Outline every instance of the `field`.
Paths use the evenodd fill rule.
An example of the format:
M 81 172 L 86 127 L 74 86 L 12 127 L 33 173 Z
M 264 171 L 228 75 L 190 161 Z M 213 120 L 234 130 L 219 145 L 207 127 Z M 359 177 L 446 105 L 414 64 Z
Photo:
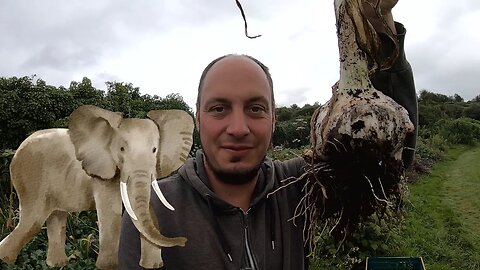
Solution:
M 396 256 L 423 256 L 428 270 L 480 269 L 480 197 L 478 193 L 480 189 L 480 147 L 475 148 L 455 148 L 449 151 L 447 158 L 436 165 L 430 174 L 419 178 L 415 184 L 410 186 L 410 193 L 404 225 L 399 234 L 399 249 Z

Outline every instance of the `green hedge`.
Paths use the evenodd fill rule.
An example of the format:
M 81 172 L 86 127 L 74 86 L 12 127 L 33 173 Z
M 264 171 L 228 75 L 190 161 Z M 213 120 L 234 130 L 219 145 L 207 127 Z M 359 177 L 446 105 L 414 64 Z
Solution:
M 441 135 L 448 141 L 453 144 L 457 144 L 472 145 L 480 141 L 480 121 L 469 118 L 459 118 L 452 120 L 446 120 L 441 122 L 442 127 L 441 131 Z

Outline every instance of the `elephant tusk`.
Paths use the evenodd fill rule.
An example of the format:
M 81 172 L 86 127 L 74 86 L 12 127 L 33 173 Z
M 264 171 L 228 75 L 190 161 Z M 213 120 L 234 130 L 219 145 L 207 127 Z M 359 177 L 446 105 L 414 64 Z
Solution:
M 133 220 L 137 221 L 138 219 L 133 210 L 129 200 L 127 188 L 127 184 L 124 182 L 120 182 L 120 188 L 122 201 L 125 207 L 127 212 Z
M 152 186 L 155 192 L 160 200 L 165 206 L 167 208 L 173 211 L 175 210 L 173 206 L 167 201 L 160 189 L 156 180 L 155 179 L 152 183 Z

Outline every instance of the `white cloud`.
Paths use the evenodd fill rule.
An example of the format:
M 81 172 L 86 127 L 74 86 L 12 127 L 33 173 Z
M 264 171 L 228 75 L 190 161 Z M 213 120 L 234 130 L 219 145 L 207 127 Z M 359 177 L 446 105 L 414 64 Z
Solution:
M 21 76 L 35 74 L 50 84 L 68 86 L 71 81 L 79 81 L 85 76 L 91 78 L 97 88 L 105 89 L 104 82 L 108 80 L 127 82 L 139 87 L 142 93 L 155 94 L 162 96 L 176 92 L 182 95 L 190 106 L 194 106 L 198 80 L 203 69 L 214 58 L 227 53 L 245 53 L 254 56 L 271 68 L 276 94 L 276 100 L 279 105 L 324 103 L 331 96 L 331 87 L 338 78 L 338 56 L 333 7 L 333 1 L 300 0 L 296 1 L 281 0 L 241 1 L 247 16 L 250 35 L 263 34 L 259 39 L 251 40 L 244 36 L 243 22 L 234 0 L 228 1 L 223 0 L 105 1 L 100 2 L 75 0 L 69 1 L 58 0 L 33 2 L 22 1 L 6 1 L 0 12 L 0 33 L 2 40 L 0 55 L 0 76 Z M 476 28 L 480 23 L 480 3 L 476 0 L 436 0 L 410 1 L 402 0 L 394 10 L 394 17 L 405 24 L 407 28 L 406 51 L 415 73 L 417 89 L 426 89 L 451 95 L 453 91 L 469 100 L 478 94 L 477 79 L 480 68 L 480 37 Z

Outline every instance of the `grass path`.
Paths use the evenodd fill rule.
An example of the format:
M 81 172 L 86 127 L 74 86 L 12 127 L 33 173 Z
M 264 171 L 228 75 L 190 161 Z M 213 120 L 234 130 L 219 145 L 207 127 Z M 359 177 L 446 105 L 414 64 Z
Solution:
M 401 231 L 400 254 L 408 256 L 423 256 L 428 270 L 446 270 L 469 269 L 476 270 L 480 269 L 480 147 L 475 148 L 458 148 L 451 150 L 447 159 L 437 164 L 429 175 L 420 178 L 416 184 L 410 186 L 410 201 L 407 207 L 407 215 L 405 221 L 405 226 Z
M 445 203 L 449 205 L 451 208 L 456 210 L 463 219 L 462 225 L 475 237 L 480 237 L 480 148 L 475 149 L 464 153 L 458 157 L 458 159 L 451 163 L 450 170 L 446 172 L 447 180 L 444 184 L 446 194 L 449 194 L 449 197 L 445 199 Z

